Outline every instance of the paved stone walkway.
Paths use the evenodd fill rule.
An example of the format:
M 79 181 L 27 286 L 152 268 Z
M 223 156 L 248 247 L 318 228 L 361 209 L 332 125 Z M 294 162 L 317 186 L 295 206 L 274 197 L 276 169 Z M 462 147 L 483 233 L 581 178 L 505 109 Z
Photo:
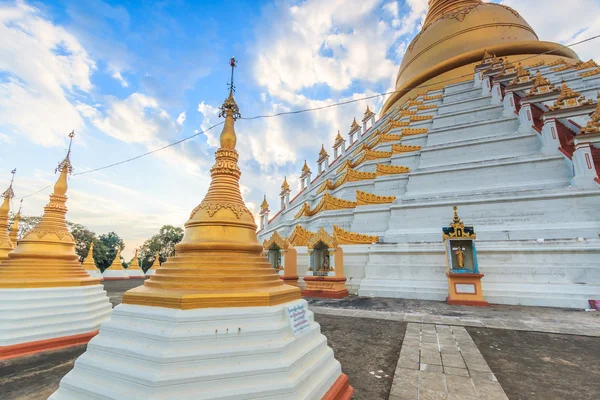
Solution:
M 411 302 L 412 308 L 406 311 L 380 311 L 365 309 L 345 308 L 343 303 L 329 303 L 333 306 L 327 306 L 326 302 L 320 301 L 317 305 L 311 303 L 310 307 L 315 313 L 363 318 L 386 319 L 398 321 L 432 324 L 440 324 L 456 326 L 477 327 L 523 331 L 569 334 L 584 336 L 600 337 L 600 312 L 587 312 L 576 310 L 571 310 L 536 307 L 527 307 L 495 305 L 488 307 L 473 307 L 449 306 L 441 302 L 425 301 Z M 400 308 L 393 305 L 387 309 Z M 412 303 L 416 303 L 421 306 L 415 307 Z
M 409 323 L 407 328 L 395 373 L 389 400 L 474 400 L 478 399 L 493 400 L 508 400 L 508 398 L 465 328 L 459 326 L 437 325 L 417 323 Z

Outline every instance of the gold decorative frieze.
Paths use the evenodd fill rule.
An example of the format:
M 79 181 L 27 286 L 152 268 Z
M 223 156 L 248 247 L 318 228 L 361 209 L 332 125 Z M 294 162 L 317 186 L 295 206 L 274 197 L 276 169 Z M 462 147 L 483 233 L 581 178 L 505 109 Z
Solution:
M 304 203 L 301 210 L 296 214 L 295 219 L 305 216 L 313 216 L 321 212 L 325 211 L 329 211 L 345 209 L 351 209 L 356 207 L 357 203 L 353 201 L 344 200 L 330 195 L 330 194 L 325 193 L 317 205 L 311 210 L 307 203 Z
M 596 69 L 582 73 L 579 74 L 580 77 L 589 77 L 591 76 L 600 75 L 600 68 L 596 68 Z
M 403 129 L 402 132 L 403 136 L 411 136 L 416 135 L 429 133 L 427 128 L 405 128 L 407 129 Z
M 334 238 L 338 245 L 349 244 L 347 245 L 358 244 L 369 244 L 378 243 L 379 237 L 377 236 L 365 235 L 344 230 L 336 225 L 333 226 L 334 234 Z
M 586 100 L 585 96 L 581 96 L 581 93 L 573 91 L 563 80 L 560 94 L 553 106 L 549 106 L 548 108 L 550 111 L 554 111 L 564 109 L 573 108 L 594 103 L 592 99 Z
M 433 119 L 433 115 L 412 115 L 414 116 L 410 116 L 410 122 L 416 122 L 429 120 Z
M 558 59 L 549 64 L 548 65 L 548 66 L 553 67 L 561 65 L 567 64 L 565 60 L 563 58 L 559 58 L 561 59 Z
M 379 196 L 375 194 L 370 193 L 357 190 L 356 193 L 356 201 L 359 206 L 363 205 L 386 204 L 392 203 L 396 200 L 396 196 Z
M 304 216 L 311 216 L 311 212 L 310 207 L 305 201 L 301 207 L 297 214 L 295 215 L 294 219 L 297 219 Z
M 556 73 L 556 72 L 560 72 L 565 71 L 574 67 L 574 65 L 572 64 L 566 64 L 552 69 L 552 71 Z
M 392 152 L 379 151 L 371 150 L 366 150 L 365 153 L 365 159 L 368 160 L 374 160 L 384 158 L 388 158 L 392 156 Z
M 364 180 L 374 179 L 378 176 L 377 175 L 376 173 L 368 172 L 363 172 L 357 171 L 353 169 L 347 169 L 346 174 L 346 181 L 349 182 L 354 182 Z
M 532 79 L 530 72 L 525 68 L 522 66 L 520 64 L 517 70 L 517 75 L 510 83 L 510 85 L 515 85 L 530 82 Z
M 396 145 L 392 145 L 392 153 L 395 154 L 405 153 L 417 151 L 421 150 L 422 146 L 413 146 L 398 144 L 394 144 Z
M 319 188 L 316 193 L 317 194 L 319 194 L 325 191 L 326 190 L 331 190 L 335 189 L 334 183 L 332 182 L 328 179 L 327 178 Z
M 299 225 L 296 225 L 292 233 L 287 240 L 291 244 L 294 246 L 307 246 L 309 238 L 313 236 L 313 232 L 306 229 Z
M 584 134 L 600 133 L 600 93 L 597 98 L 597 106 L 595 112 L 593 113 L 585 127 L 581 129 L 581 133 Z
M 357 149 L 353 152 L 353 156 L 355 156 L 357 155 L 361 152 L 368 149 L 368 147 L 365 142 L 361 143 Z
M 383 142 L 388 142 L 397 141 L 402 139 L 402 134 L 386 134 L 380 136 L 380 141 Z
M 433 104 L 429 105 L 421 105 L 417 107 L 417 110 L 420 111 L 424 110 L 437 109 L 438 107 L 437 105 Z
M 542 61 L 539 61 L 529 66 L 531 68 L 537 68 L 545 65 L 545 60 L 540 60 Z
M 593 59 L 588 60 L 590 61 L 585 62 L 579 61 L 581 62 L 576 63 L 574 67 L 575 70 L 580 70 L 592 68 L 596 68 L 600 67 Z
M 377 164 L 376 167 L 376 175 L 379 176 L 399 174 L 409 173 L 410 172 L 410 168 L 403 166 L 388 165 L 382 164 Z
M 426 101 L 441 99 L 443 98 L 443 94 L 440 94 L 436 95 L 428 95 L 424 96 L 423 100 Z
M 526 97 L 530 97 L 550 93 L 559 90 L 546 78 L 538 71 L 537 71 L 533 87 L 527 92 Z

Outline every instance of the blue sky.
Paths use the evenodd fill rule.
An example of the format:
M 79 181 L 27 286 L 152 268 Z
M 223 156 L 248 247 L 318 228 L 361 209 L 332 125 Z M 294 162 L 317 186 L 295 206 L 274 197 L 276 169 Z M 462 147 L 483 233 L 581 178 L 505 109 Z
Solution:
M 233 54 L 240 61 L 236 70 L 236 96 L 243 117 L 317 106 L 391 90 L 405 48 L 419 28 L 427 7 L 427 0 L 230 1 L 226 2 L 202 1 L 0 1 L 0 186 L 7 185 L 12 167 L 19 169 L 14 186 L 17 198 L 39 190 L 55 180 L 54 169 L 66 152 L 68 132 L 77 131 L 71 158 L 77 173 L 129 158 L 190 135 L 219 121 L 216 109 L 227 95 L 228 59 Z M 140 160 L 98 172 L 71 177 L 69 193 L 69 220 L 84 224 L 99 234 L 114 230 L 127 241 L 126 257 L 165 223 L 182 226 L 192 209 L 200 202 L 206 190 L 220 127 L 192 140 Z M 313 169 L 322 142 L 329 150 L 338 129 L 346 134 L 354 116 L 361 117 L 367 104 L 377 111 L 384 101 L 380 99 L 302 115 L 252 121 L 237 122 L 242 172 L 242 192 L 250 208 L 256 212 L 265 193 L 273 214 L 278 211 L 278 191 L 285 175 L 296 192 L 300 169 L 305 157 Z M 600 33 L 600 0 L 578 0 L 566 10 L 560 0 L 505 1 L 527 19 L 542 39 L 566 43 Z M 39 215 L 51 189 L 25 199 L 24 214 Z M 575 48 L 583 59 L 598 58 L 597 45 Z

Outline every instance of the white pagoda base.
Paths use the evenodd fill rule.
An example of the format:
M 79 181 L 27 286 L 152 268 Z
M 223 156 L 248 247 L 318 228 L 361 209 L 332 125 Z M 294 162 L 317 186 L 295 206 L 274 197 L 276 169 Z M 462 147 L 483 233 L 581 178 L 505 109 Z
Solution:
M 97 270 L 86 270 L 86 271 L 91 277 L 98 278 L 102 280 L 103 280 L 103 276 L 99 269 L 95 269 Z
M 251 307 L 180 310 L 165 308 L 122 304 L 116 307 L 110 320 L 103 324 L 98 335 L 89 342 L 87 350 L 76 362 L 74 369 L 61 380 L 59 389 L 48 399 L 55 400 L 88 399 L 172 399 L 185 400 L 218 399 L 222 400 L 263 399 L 267 400 L 321 399 L 338 379 L 343 378 L 340 364 L 335 358 L 304 300 L 268 307 Z M 305 309 L 307 322 L 304 332 L 294 336 L 288 315 L 288 308 L 296 306 Z
M 146 276 L 150 276 L 154 274 L 155 274 L 156 270 L 157 269 L 148 269 L 145 274 Z
M 130 279 L 144 279 L 147 277 L 141 269 L 136 269 L 134 270 L 126 270 L 126 272 L 128 275 Z
M 122 269 L 123 270 L 116 270 L 106 269 L 102 274 L 104 280 L 120 280 L 129 279 L 129 276 L 126 270 Z
M 92 335 L 96 333 L 102 323 L 109 318 L 112 308 L 106 293 L 101 285 L 92 285 L 88 286 L 46 288 L 0 289 L 0 359 L 87 342 Z

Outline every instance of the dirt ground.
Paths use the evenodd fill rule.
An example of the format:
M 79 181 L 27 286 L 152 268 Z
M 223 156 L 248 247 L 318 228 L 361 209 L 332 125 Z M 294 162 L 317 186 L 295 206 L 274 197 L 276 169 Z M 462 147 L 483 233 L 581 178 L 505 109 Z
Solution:
M 600 338 L 571 335 L 475 328 L 466 328 L 499 381 L 510 400 L 600 400 Z
M 398 359 L 407 323 L 393 321 L 343 317 L 317 314 L 314 319 L 321 324 L 321 330 L 328 339 L 328 343 L 334 351 L 335 356 L 341 363 L 343 372 L 349 377 L 350 384 L 355 388 L 355 400 L 388 400 L 394 373 Z

